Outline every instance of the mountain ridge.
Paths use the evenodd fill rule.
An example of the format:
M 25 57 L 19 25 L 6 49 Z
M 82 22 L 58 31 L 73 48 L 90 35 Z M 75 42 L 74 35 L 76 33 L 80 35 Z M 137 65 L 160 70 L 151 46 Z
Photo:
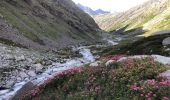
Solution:
M 89 7 L 83 5 L 79 3 L 78 2 L 77 6 L 84 11 L 90 15 L 97 15 L 111 13 L 109 11 L 105 11 L 101 9 L 93 10 Z

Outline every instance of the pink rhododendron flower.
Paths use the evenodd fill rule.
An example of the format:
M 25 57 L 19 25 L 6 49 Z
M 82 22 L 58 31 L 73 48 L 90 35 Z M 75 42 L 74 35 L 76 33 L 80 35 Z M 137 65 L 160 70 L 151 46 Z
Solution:
M 148 96 L 147 100 L 151 100 L 150 96 L 149 98 Z
M 116 61 L 125 56 L 123 55 L 109 55 L 111 56 L 104 57 L 104 59 L 109 60 L 116 60 Z
M 143 95 L 145 94 L 140 94 L 141 97 L 145 96 Z
M 168 80 L 167 81 L 163 81 L 159 83 L 162 85 L 170 85 L 170 81 Z
M 154 80 L 149 80 L 147 81 L 149 85 L 155 85 L 156 83 L 157 82 L 153 79 Z
M 136 90 L 136 91 L 141 89 L 139 88 L 141 87 L 139 87 L 135 84 L 131 86 L 130 89 L 132 90 Z
M 164 97 L 163 100 L 169 100 L 169 98 L 168 97 Z

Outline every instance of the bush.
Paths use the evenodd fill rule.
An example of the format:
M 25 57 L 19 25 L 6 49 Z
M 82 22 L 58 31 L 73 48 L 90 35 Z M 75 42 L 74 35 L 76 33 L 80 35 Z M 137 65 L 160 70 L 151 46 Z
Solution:
M 130 87 L 131 91 L 132 89 L 132 93 L 133 95 L 132 96 L 138 100 L 147 100 L 145 99 L 150 100 L 169 100 L 170 96 L 170 81 L 164 80 L 158 80 L 152 79 L 154 80 L 139 81 L 141 82 L 135 83 L 131 86 Z
M 37 98 L 41 100 L 90 100 L 116 100 L 139 100 L 135 98 L 143 99 L 138 92 L 139 91 L 134 91 L 130 88 L 132 84 L 137 83 L 141 81 L 146 81 L 152 79 L 157 79 L 158 75 L 166 70 L 166 67 L 163 65 L 154 61 L 152 58 L 147 58 L 143 59 L 129 59 L 125 61 L 118 64 L 112 64 L 114 65 L 109 67 L 103 66 L 97 67 L 88 67 L 76 70 L 76 69 L 64 72 L 60 74 L 51 81 L 47 82 L 44 86 L 39 87 L 40 89 L 39 93 L 32 95 L 27 99 L 29 100 L 36 100 Z M 161 98 L 169 92 L 165 91 L 160 97 Z M 162 90 L 164 88 L 168 90 L 170 86 L 166 86 L 168 87 L 161 87 Z M 117 67 L 112 67 L 115 66 Z M 141 87 L 143 86 L 142 84 Z

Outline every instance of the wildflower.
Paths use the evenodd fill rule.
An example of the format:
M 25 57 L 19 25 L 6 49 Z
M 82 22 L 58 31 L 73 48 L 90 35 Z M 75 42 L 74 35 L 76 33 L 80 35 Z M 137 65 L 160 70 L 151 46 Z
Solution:
M 145 94 L 140 94 L 141 97 L 145 96 L 143 95 Z
M 154 97 L 156 97 L 156 94 L 153 94 Z
M 162 85 L 170 85 L 170 81 L 163 81 L 159 83 Z
M 151 100 L 150 96 L 149 98 L 148 96 L 147 100 Z
M 155 85 L 156 83 L 157 82 L 153 79 L 154 80 L 149 80 L 147 81 L 149 85 Z
M 131 89 L 132 90 L 136 90 L 136 91 L 141 89 L 139 88 L 141 87 L 139 87 L 135 84 L 130 87 Z
M 163 100 L 169 100 L 169 98 L 168 97 L 164 97 Z

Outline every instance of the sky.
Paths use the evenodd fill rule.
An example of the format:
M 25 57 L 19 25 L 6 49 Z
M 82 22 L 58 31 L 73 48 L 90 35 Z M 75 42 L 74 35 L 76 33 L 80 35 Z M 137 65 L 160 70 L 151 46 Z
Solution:
M 114 12 L 118 12 L 125 11 L 131 8 L 132 7 L 133 7 L 149 0 L 71 0 L 75 2 L 75 3 L 79 3 L 85 6 L 92 8 L 93 10 L 100 9 L 107 11 Z

